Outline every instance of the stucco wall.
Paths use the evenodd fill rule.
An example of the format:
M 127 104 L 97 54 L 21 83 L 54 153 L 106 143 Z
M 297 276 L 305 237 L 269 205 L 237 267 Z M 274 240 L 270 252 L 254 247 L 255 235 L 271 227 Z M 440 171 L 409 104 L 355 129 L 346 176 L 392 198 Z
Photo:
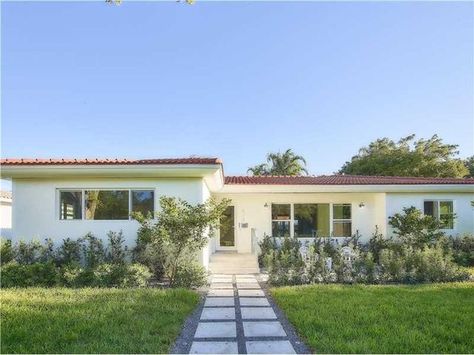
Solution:
M 413 206 L 423 211 L 424 200 L 452 200 L 456 217 L 453 230 L 446 230 L 446 233 L 453 236 L 464 233 L 474 233 L 474 207 L 471 206 L 471 203 L 474 199 L 474 193 L 387 193 L 386 198 L 386 207 L 387 223 L 388 221 L 388 217 L 398 212 L 402 211 L 403 208 Z M 388 227 L 388 233 L 392 235 L 392 230 Z
M 203 202 L 204 196 L 202 178 L 144 179 L 134 178 L 132 179 L 98 179 L 52 180 L 13 180 L 13 193 L 15 197 L 13 204 L 13 238 L 26 240 L 34 238 L 38 239 L 51 238 L 55 241 L 59 241 L 66 237 L 77 238 L 91 232 L 98 237 L 105 238 L 108 231 L 123 231 L 127 244 L 131 245 L 135 241 L 138 222 L 131 220 L 122 221 L 76 220 L 59 220 L 58 203 L 58 189 L 65 188 L 130 188 L 155 189 L 155 210 L 159 205 L 159 199 L 162 195 L 179 197 L 191 203 Z

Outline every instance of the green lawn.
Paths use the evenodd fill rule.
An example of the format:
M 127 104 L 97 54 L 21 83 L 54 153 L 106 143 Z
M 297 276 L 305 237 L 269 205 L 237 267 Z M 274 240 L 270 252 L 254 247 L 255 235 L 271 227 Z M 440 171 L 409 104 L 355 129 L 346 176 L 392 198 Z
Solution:
M 179 332 L 185 319 L 199 302 L 199 294 L 186 290 L 135 289 L 92 289 L 32 288 L 0 290 L 1 310 L 1 353 L 167 353 Z
M 452 283 L 414 286 L 380 286 L 318 285 L 275 288 L 271 290 L 273 297 L 284 312 L 299 334 L 315 352 L 322 353 L 474 353 L 474 283 Z

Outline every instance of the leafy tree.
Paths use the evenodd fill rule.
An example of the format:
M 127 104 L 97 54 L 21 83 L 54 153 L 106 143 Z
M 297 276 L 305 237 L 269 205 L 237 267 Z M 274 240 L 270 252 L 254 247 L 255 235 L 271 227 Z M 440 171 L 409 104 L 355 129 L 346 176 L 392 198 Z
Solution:
M 291 149 L 287 149 L 284 153 L 269 153 L 267 156 L 267 162 L 255 166 L 248 169 L 248 172 L 252 173 L 255 176 L 259 176 L 280 175 L 299 176 L 297 175 L 309 174 L 305 167 L 306 165 L 306 160 L 301 156 L 294 153 Z
M 474 179 L 474 155 L 465 160 L 464 163 L 467 169 L 468 169 L 468 174 L 465 176 L 468 177 L 473 177 Z
M 441 226 L 440 222 L 431 216 L 425 215 L 415 207 L 412 206 L 407 208 L 403 208 L 403 212 L 394 214 L 393 216 L 389 217 L 389 224 L 394 230 L 394 234 L 405 244 L 415 248 L 422 248 L 428 244 L 435 242 L 445 234 L 441 230 L 440 232 Z
M 192 205 L 183 200 L 169 197 L 160 197 L 161 210 L 156 215 L 157 221 L 152 221 L 139 213 L 132 216 L 141 224 L 141 228 L 147 228 L 148 233 L 141 232 L 149 237 L 151 243 L 155 243 L 158 249 L 162 251 L 163 270 L 169 281 L 171 287 L 178 285 L 183 286 L 182 280 L 178 278 L 183 275 L 189 280 L 193 277 L 188 273 L 192 272 L 198 279 L 202 279 L 202 268 L 198 270 L 196 260 L 197 252 L 205 246 L 209 239 L 209 229 L 216 228 L 230 201 L 225 199 L 220 202 L 210 199 L 204 204 Z
M 402 138 L 397 143 L 388 138 L 377 139 L 375 142 L 371 142 L 368 147 L 361 148 L 356 156 L 352 157 L 351 161 L 345 163 L 339 171 L 340 174 L 359 175 L 396 176 L 439 177 L 463 177 L 468 174 L 468 170 L 462 160 L 456 157 L 459 153 L 457 150 L 458 145 L 443 144 L 442 139 L 435 135 L 428 140 L 423 139 L 415 140 L 415 134 Z

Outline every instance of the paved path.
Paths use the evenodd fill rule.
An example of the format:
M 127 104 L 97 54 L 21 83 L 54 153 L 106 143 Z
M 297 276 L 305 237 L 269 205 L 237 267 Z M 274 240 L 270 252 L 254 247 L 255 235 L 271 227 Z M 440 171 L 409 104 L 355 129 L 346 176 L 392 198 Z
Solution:
M 213 275 L 208 293 L 202 308 L 195 314 L 193 324 L 188 324 L 183 332 L 194 333 L 188 335 L 187 340 L 182 341 L 181 346 L 177 344 L 176 352 L 202 353 L 210 354 L 215 353 L 273 353 L 294 353 L 308 352 L 306 347 L 299 340 L 290 326 L 276 307 L 269 302 L 257 279 L 254 275 Z

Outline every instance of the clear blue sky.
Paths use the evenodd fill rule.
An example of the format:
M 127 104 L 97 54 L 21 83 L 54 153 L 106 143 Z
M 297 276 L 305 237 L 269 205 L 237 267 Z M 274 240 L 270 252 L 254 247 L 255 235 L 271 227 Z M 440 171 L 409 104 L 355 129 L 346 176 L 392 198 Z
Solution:
M 473 3 L 309 3 L 220 3 L 198 2 L 192 6 L 176 3 L 131 3 L 125 0 L 122 6 L 109 6 L 101 2 L 73 3 L 2 3 L 1 47 L 2 53 L 2 157 L 167 157 L 197 155 L 222 157 L 227 174 L 245 174 L 248 167 L 262 161 L 267 152 L 292 148 L 307 159 L 310 173 L 333 173 L 362 146 L 379 137 L 387 136 L 395 139 L 413 133 L 426 138 L 438 132 L 446 142 L 459 144 L 462 158 L 474 154 L 473 74 Z

